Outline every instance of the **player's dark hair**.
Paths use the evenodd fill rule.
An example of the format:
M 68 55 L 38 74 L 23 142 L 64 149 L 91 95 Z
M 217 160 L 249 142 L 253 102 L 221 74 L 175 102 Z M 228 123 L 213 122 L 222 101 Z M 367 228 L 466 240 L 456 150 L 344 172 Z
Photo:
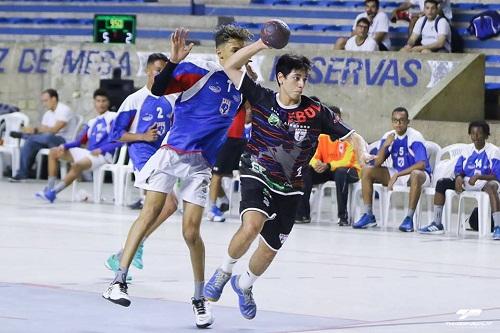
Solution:
M 306 73 L 310 71 L 311 67 L 311 62 L 307 57 L 303 56 L 296 55 L 290 54 L 283 54 L 278 60 L 276 64 L 275 70 L 275 74 L 276 80 L 279 85 L 278 78 L 278 73 L 282 73 L 286 77 L 293 70 L 302 70 L 306 71 Z
M 107 98 L 109 101 L 109 95 L 106 90 L 99 88 L 100 89 L 96 89 L 93 94 L 93 96 L 94 100 L 97 96 L 101 96 Z
M 341 117 L 341 109 L 339 107 L 331 105 L 332 106 L 327 106 L 333 113 L 339 115 L 337 116 Z
M 403 107 L 397 107 L 392 111 L 391 115 L 397 112 L 402 112 L 406 114 L 406 118 L 409 119 L 409 114 L 407 109 Z
M 483 132 L 487 137 L 490 136 L 490 129 L 489 125 L 486 121 L 482 120 L 477 120 L 469 123 L 468 132 L 469 136 L 470 135 L 473 127 L 475 127 L 482 128 Z
M 48 89 L 47 89 L 43 91 L 42 90 L 42 94 L 46 93 L 47 94 L 52 98 L 53 97 L 55 97 L 58 102 L 59 98 L 57 91 L 54 89 L 50 88 Z
M 425 0 L 424 5 L 428 3 L 431 3 L 434 4 L 437 8 L 439 4 L 438 1 L 434 0 Z
M 147 61 L 147 65 L 149 65 L 153 63 L 158 60 L 161 60 L 167 62 L 168 60 L 167 56 L 162 53 L 153 53 L 149 55 Z
M 217 28 L 214 35 L 215 43 L 217 49 L 221 45 L 227 43 L 229 40 L 234 39 L 238 40 L 247 41 L 251 39 L 253 35 L 249 30 L 232 24 L 228 24 L 226 25 L 222 25 Z
M 362 17 L 364 18 L 360 18 L 356 23 L 356 26 L 360 24 L 358 23 L 365 23 L 369 28 L 370 24 L 370 21 L 366 18 Z
M 370 2 L 375 2 L 377 10 L 379 7 L 379 0 L 365 0 L 365 5 Z

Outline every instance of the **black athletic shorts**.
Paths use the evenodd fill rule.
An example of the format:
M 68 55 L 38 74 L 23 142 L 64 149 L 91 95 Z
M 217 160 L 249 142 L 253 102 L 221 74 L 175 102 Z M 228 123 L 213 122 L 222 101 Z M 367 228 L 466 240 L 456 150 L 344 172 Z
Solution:
M 301 194 L 284 196 L 274 192 L 261 182 L 253 178 L 241 177 L 241 191 L 240 216 L 246 211 L 253 210 L 258 211 L 271 218 L 266 221 L 260 234 L 265 243 L 273 250 L 278 251 L 282 246 L 293 228 L 296 210 L 296 208 L 301 197 Z
M 237 138 L 227 138 L 225 142 L 219 151 L 216 160 L 216 162 L 213 168 L 213 173 L 223 175 L 231 175 L 234 170 L 239 170 L 239 162 L 241 155 L 243 152 L 246 144 L 246 140 Z

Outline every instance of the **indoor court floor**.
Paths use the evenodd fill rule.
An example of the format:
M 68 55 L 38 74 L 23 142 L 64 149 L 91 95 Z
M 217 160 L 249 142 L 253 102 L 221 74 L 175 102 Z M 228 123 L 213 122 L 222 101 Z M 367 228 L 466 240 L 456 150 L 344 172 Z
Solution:
M 500 332 L 500 243 L 487 238 L 479 240 L 474 232 L 460 238 L 451 235 L 431 236 L 398 232 L 396 220 L 386 229 L 357 230 L 337 226 L 336 218 L 329 222 L 296 225 L 276 260 L 254 286 L 254 295 L 258 308 L 257 317 L 251 321 L 243 319 L 239 313 L 236 296 L 228 284 L 219 302 L 211 305 L 216 317 L 211 332 L 403 332 Z M 111 303 L 100 297 L 114 275 L 104 267 L 105 258 L 121 247 L 130 226 L 138 213 L 127 208 L 114 206 L 109 199 L 103 203 L 71 202 L 71 189 L 64 190 L 54 205 L 35 199 L 34 194 L 45 185 L 45 181 L 11 184 L 5 178 L 0 181 L 0 248 L 2 255 L 0 274 L 0 333 L 43 332 L 94 332 L 196 332 L 190 301 L 193 289 L 192 273 L 187 249 L 181 235 L 181 213 L 177 213 L 161 226 L 144 245 L 144 270 L 131 269 L 132 281 L 128 288 L 132 303 L 128 309 Z M 240 223 L 235 211 L 225 223 L 203 221 L 202 232 L 206 249 L 206 280 L 221 263 L 229 241 Z M 248 254 L 236 265 L 235 272 L 244 272 L 249 258 Z M 82 183 L 78 187 L 90 190 L 92 183 Z M 111 194 L 111 186 L 106 184 L 106 195 Z

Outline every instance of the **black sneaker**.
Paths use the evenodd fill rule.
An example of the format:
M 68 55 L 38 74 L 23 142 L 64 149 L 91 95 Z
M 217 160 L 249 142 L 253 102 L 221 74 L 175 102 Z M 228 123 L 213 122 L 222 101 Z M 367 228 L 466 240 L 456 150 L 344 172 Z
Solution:
M 22 139 L 23 135 L 23 132 L 16 131 L 12 131 L 8 134 L 13 138 L 18 139 Z
M 338 225 L 341 226 L 348 226 L 349 224 L 349 222 L 347 218 L 345 217 L 340 217 L 338 221 Z
M 128 209 L 129 208 L 133 210 L 139 210 L 143 208 L 143 203 L 142 199 L 139 199 L 138 201 L 132 204 L 128 205 Z
M 294 221 L 295 224 L 306 224 L 311 222 L 311 219 L 309 217 L 303 216 L 301 217 L 296 217 Z
M 197 300 L 197 299 L 192 298 L 193 311 L 195 315 L 195 320 L 197 328 L 206 328 L 213 324 L 214 320 L 214 317 L 212 313 L 210 305 L 207 300 L 203 296 L 203 298 Z
M 15 175 L 17 176 L 11 177 L 9 178 L 9 182 L 15 183 L 22 182 L 26 181 L 27 178 L 19 176 L 20 175 Z

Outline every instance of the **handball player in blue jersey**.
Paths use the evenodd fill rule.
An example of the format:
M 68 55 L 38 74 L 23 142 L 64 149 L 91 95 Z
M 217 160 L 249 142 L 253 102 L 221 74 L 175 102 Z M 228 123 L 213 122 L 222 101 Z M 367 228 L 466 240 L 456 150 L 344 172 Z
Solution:
M 153 53 L 148 56 L 146 66 L 147 82 L 145 86 L 136 92 L 128 96 L 119 108 L 116 120 L 111 135 L 114 140 L 128 143 L 128 152 L 136 174 L 140 171 L 149 159 L 160 147 L 162 142 L 171 126 L 173 105 L 175 101 L 175 95 L 163 96 L 156 96 L 152 94 L 151 89 L 153 85 L 155 76 L 163 69 L 169 60 L 163 53 Z M 170 193 L 167 197 L 162 210 L 155 222 L 148 229 L 133 258 L 132 263 L 138 270 L 143 268 L 142 254 L 145 241 L 153 231 L 171 215 L 177 210 L 177 201 L 174 193 Z M 107 268 L 116 272 L 119 268 L 122 250 L 112 255 L 104 262 Z
M 219 61 L 187 61 L 180 63 L 189 53 L 193 45 L 186 45 L 187 30 L 178 28 L 172 36 L 170 60 L 160 74 L 156 76 L 152 91 L 156 95 L 168 95 L 174 93 L 179 93 L 174 106 L 173 124 L 160 149 L 151 157 L 138 174 L 135 185 L 147 191 L 143 208 L 138 218 L 131 227 L 115 278 L 102 296 L 115 303 L 125 306 L 130 306 L 126 280 L 127 272 L 135 252 L 150 226 L 155 222 L 162 209 L 168 194 L 172 192 L 175 184 L 180 179 L 179 199 L 183 200 L 183 236 L 189 249 L 194 278 L 194 292 L 192 303 L 197 327 L 202 328 L 210 326 L 214 320 L 210 307 L 203 294 L 205 253 L 203 241 L 200 234 L 200 225 L 207 196 L 212 166 L 215 162 L 217 152 L 225 140 L 227 131 L 243 101 L 241 95 L 224 71 L 222 67 L 229 57 L 244 46 L 245 41 L 251 36 L 248 30 L 229 25 L 219 27 L 215 34 L 216 53 Z
M 205 295 L 209 300 L 218 301 L 224 286 L 230 279 L 233 290 L 238 294 L 240 313 L 248 320 L 256 316 L 256 305 L 253 297 L 252 286 L 256 279 L 264 273 L 289 235 L 293 227 L 296 207 L 303 188 L 303 172 L 315 150 L 318 137 L 321 133 L 329 134 L 332 139 L 349 140 L 359 156 L 365 161 L 372 157 L 366 153 L 366 144 L 362 138 L 346 125 L 329 109 L 320 103 L 302 95 L 311 65 L 306 57 L 285 54 L 278 59 L 275 70 L 279 93 L 258 85 L 239 69 L 254 55 L 260 51 L 268 48 L 262 40 L 258 41 L 236 52 L 224 65 L 224 69 L 230 79 L 252 106 L 252 134 L 240 161 L 240 173 L 242 197 L 240 204 L 241 226 L 233 237 L 222 265 L 214 274 L 207 284 L 205 290 Z M 260 233 L 259 245 L 251 257 L 247 272 L 240 275 L 232 275 L 233 266 L 248 250 L 252 243 Z

